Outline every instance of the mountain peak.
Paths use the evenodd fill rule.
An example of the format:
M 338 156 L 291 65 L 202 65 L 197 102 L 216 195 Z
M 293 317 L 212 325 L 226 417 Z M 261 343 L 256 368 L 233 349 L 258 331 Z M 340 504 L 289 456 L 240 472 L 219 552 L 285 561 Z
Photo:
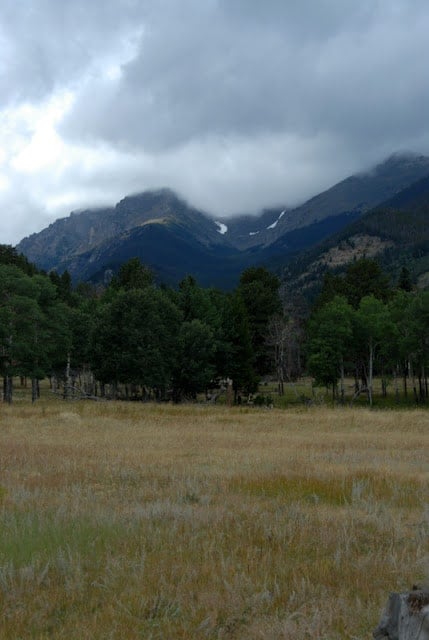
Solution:
M 429 157 L 409 151 L 397 151 L 378 164 L 368 171 L 362 173 L 359 175 L 373 175 L 377 176 L 394 175 L 405 172 L 412 172 L 416 171 L 419 173 L 419 177 L 422 177 L 421 172 L 429 174 Z
M 92 277 L 93 273 L 114 267 L 136 255 L 159 271 L 168 272 L 170 280 L 182 273 L 185 263 L 196 265 L 193 275 L 198 278 L 210 263 L 215 271 L 225 273 L 228 269 L 222 258 L 234 255 L 234 269 L 244 267 L 275 255 L 283 262 L 291 255 L 320 242 L 352 221 L 360 218 L 363 214 L 429 175 L 429 157 L 401 151 L 394 154 L 368 172 L 350 176 L 295 209 L 276 208 L 263 211 L 259 217 L 229 218 L 227 225 L 190 206 L 170 188 L 162 188 L 126 196 L 114 207 L 87 211 L 57 221 L 39 233 L 21 241 L 17 249 L 41 268 L 63 270 L 67 268 L 75 279 Z M 407 198 L 415 197 L 415 188 Z M 169 247 L 169 256 L 164 252 Z
M 137 204 L 139 206 L 143 205 L 150 206 L 157 206 L 162 202 L 166 204 L 177 203 L 177 202 L 184 203 L 184 201 L 179 197 L 177 193 L 166 187 L 148 190 L 127 195 L 116 204 L 116 209 L 120 209 L 131 203 Z

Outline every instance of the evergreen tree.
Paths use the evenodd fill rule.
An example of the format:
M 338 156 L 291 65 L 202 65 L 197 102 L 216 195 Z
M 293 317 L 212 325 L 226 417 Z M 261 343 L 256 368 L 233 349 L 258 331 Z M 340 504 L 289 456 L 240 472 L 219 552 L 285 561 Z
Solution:
M 237 290 L 243 301 L 247 313 L 253 351 L 254 351 L 256 370 L 260 376 L 269 372 L 271 363 L 266 343 L 268 323 L 271 317 L 281 312 L 281 303 L 279 295 L 280 280 L 264 267 L 252 267 L 247 269 L 242 273 Z
M 125 290 L 140 289 L 144 289 L 153 285 L 154 279 L 153 272 L 136 257 L 134 257 L 121 265 L 117 275 L 113 277 L 110 283 L 110 287 L 115 290 L 123 289 Z
M 356 309 L 357 309 L 362 298 L 368 295 L 373 295 L 378 299 L 385 301 L 389 298 L 390 290 L 388 279 L 375 259 L 362 258 L 351 263 L 348 267 L 344 276 L 333 275 L 330 271 L 325 276 L 321 293 L 316 303 L 316 307 L 320 307 L 331 300 L 338 295 L 346 297 L 347 301 Z
M 53 285 L 55 286 L 58 298 L 67 304 L 71 304 L 73 300 L 72 291 L 72 283 L 70 273 L 66 270 L 60 276 L 54 269 L 49 274 L 49 278 Z
M 162 393 L 170 383 L 177 356 L 177 339 L 180 323 L 180 312 L 163 291 L 150 287 L 141 290 L 135 289 L 119 291 L 112 302 L 102 305 L 95 323 L 92 340 L 93 344 L 92 363 L 94 371 L 101 382 L 113 384 L 115 388 L 119 383 L 140 385 Z
M 22 254 L 18 254 L 15 248 L 9 245 L 0 244 L 0 265 L 8 265 L 18 267 L 21 271 L 27 275 L 31 276 L 39 272 L 38 271 L 34 264 L 30 263 L 26 257 Z
M 253 349 L 248 317 L 244 303 L 239 293 L 235 292 L 225 297 L 222 312 L 222 340 L 219 344 L 217 355 L 217 366 L 222 378 L 232 378 L 235 397 L 241 389 L 247 393 L 253 392 L 257 389 L 258 381 L 258 376 L 254 366 L 255 357 Z
M 417 401 L 426 401 L 429 396 L 427 377 L 427 373 L 429 366 L 429 291 L 420 291 L 411 297 L 409 306 L 407 310 L 407 318 L 409 329 L 408 339 L 406 343 L 409 359 L 410 371 L 415 399 Z
M 307 364 L 309 372 L 314 376 L 317 382 L 332 387 L 334 397 L 339 378 L 341 380 L 341 398 L 344 399 L 344 386 L 345 364 L 351 352 L 353 339 L 354 315 L 354 310 L 344 297 L 336 296 L 333 300 L 315 311 L 308 324 L 308 342 L 307 347 L 308 357 Z
M 57 361 L 61 360 L 63 366 L 66 362 L 68 347 L 68 336 L 67 307 L 57 299 L 55 288 L 47 277 L 36 275 L 31 277 L 15 266 L 0 266 L 0 337 L 1 371 L 4 378 L 5 397 L 7 401 L 11 401 L 12 397 L 11 379 L 17 375 L 30 377 L 33 381 L 33 399 L 37 398 L 34 390 L 37 386 L 37 381 L 45 377 Z
M 403 266 L 400 273 L 398 281 L 397 287 L 402 290 L 408 292 L 412 291 L 413 287 L 413 285 L 410 272 L 405 266 Z
M 179 330 L 177 350 L 177 362 L 174 369 L 173 378 L 174 397 L 177 402 L 183 395 L 195 399 L 198 392 L 206 390 L 215 373 L 214 360 L 215 346 L 214 336 L 210 327 L 198 319 L 183 322 Z

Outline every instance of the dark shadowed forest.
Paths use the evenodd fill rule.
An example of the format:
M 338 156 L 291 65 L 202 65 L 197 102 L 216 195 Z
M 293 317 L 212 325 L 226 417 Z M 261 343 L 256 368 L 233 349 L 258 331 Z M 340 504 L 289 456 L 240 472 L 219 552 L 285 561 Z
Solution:
M 62 396 L 144 400 L 192 400 L 203 393 L 214 402 L 221 388 L 230 387 L 232 401 L 238 403 L 257 391 L 261 381 L 271 380 L 281 396 L 286 382 L 295 381 L 303 375 L 311 376 L 315 384 L 330 388 L 334 402 L 345 402 L 345 379 L 354 380 L 352 399 L 364 395 L 371 406 L 374 401 L 374 378 L 381 379 L 382 395 L 389 393 L 396 402 L 424 403 L 428 400 L 429 328 L 429 292 L 414 289 L 408 271 L 403 267 L 398 283 L 391 283 L 376 261 L 364 258 L 351 263 L 343 276 L 326 273 L 320 295 L 311 306 L 302 295 L 290 297 L 278 278 L 263 267 L 250 267 L 243 272 L 236 290 L 227 293 L 199 286 L 192 276 L 185 277 L 176 289 L 155 284 L 151 271 L 136 258 L 125 262 L 106 288 L 99 290 L 86 283 L 73 286 L 68 273 L 41 272 L 13 249 L 3 245 L 0 255 L 0 363 L 3 380 L 3 401 L 13 401 L 13 381 L 19 378 L 22 384 L 31 384 L 33 402 L 39 397 L 39 381 L 48 378 L 52 391 Z

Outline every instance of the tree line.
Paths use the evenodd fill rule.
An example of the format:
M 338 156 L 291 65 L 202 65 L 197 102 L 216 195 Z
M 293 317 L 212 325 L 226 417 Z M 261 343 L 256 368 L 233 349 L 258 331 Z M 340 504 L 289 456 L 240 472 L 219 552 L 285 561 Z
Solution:
M 343 276 L 327 275 L 318 298 L 311 308 L 288 299 L 287 289 L 278 278 L 263 267 L 252 267 L 244 271 L 235 290 L 229 293 L 200 287 L 192 276 L 185 277 L 176 289 L 156 284 L 150 270 L 135 257 L 124 264 L 105 290 L 99 291 L 86 282 L 73 286 L 69 274 L 42 273 L 10 247 L 2 246 L 0 250 L 0 374 L 3 379 L 3 400 L 12 402 L 14 379 L 30 380 L 33 400 L 39 397 L 39 381 L 49 377 L 52 390 L 66 398 L 77 397 L 172 400 L 195 399 L 196 395 L 229 383 L 236 403 L 244 395 L 256 392 L 261 378 L 268 376 L 277 381 L 279 393 L 283 393 L 285 382 L 295 380 L 305 373 L 312 376 L 316 384 L 330 387 L 334 398 L 340 402 L 345 400 L 345 379 L 353 377 L 355 396 L 365 392 L 372 405 L 374 376 L 381 376 L 385 394 L 392 382 L 397 396 L 404 395 L 424 403 L 428 398 L 429 292 L 414 290 L 405 268 L 396 287 L 391 287 L 376 261 L 364 259 L 354 262 Z
M 236 400 L 240 392 L 248 393 L 256 389 L 259 377 L 269 371 L 269 362 L 265 350 L 264 333 L 269 317 L 280 310 L 279 280 L 263 268 L 250 269 L 244 273 L 236 290 L 230 293 L 200 287 L 190 275 L 175 289 L 156 285 L 151 272 L 137 259 L 132 259 L 123 265 L 108 287 L 101 294 L 88 284 L 82 283 L 73 288 L 68 274 L 40 273 L 19 257 L 12 248 L 5 248 L 0 257 L 0 372 L 3 378 L 3 399 L 10 403 L 12 399 L 14 377 L 31 380 L 33 401 L 38 397 L 39 381 L 49 377 L 53 389 L 70 398 L 76 392 L 95 397 L 158 399 L 172 398 L 176 401 L 194 397 L 220 380 L 231 379 Z
M 308 355 L 307 369 L 317 382 L 331 387 L 334 398 L 344 399 L 346 375 L 354 377 L 354 397 L 363 393 L 367 394 L 369 405 L 373 404 L 375 375 L 381 378 L 382 394 L 386 397 L 388 385 L 393 385 L 395 397 L 399 400 L 401 394 L 406 398 L 411 394 L 415 402 L 426 402 L 428 398 L 429 330 L 429 291 L 414 290 L 407 268 L 403 267 L 396 287 L 391 287 L 386 277 L 375 260 L 362 259 L 350 265 L 344 277 L 327 274 L 323 288 L 307 324 L 306 346 Z

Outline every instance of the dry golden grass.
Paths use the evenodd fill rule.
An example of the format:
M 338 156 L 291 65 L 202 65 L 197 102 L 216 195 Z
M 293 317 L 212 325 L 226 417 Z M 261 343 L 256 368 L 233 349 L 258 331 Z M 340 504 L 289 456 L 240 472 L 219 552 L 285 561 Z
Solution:
M 428 554 L 429 414 L 423 411 L 371 412 L 364 409 L 257 410 L 214 407 L 100 403 L 57 402 L 0 407 L 0 495 L 2 524 L 0 540 L 0 637 L 6 639 L 32 638 L 79 639 L 291 639 L 360 640 L 369 638 L 389 591 L 405 589 L 425 578 Z

